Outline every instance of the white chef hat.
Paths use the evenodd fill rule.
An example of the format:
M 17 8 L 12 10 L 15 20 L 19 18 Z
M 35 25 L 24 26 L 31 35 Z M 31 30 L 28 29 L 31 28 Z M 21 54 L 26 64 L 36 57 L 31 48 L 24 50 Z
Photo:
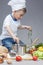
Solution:
M 26 1 L 24 0 L 10 0 L 8 3 L 9 7 L 10 5 L 12 9 L 12 11 L 18 10 L 24 8 L 26 8 Z

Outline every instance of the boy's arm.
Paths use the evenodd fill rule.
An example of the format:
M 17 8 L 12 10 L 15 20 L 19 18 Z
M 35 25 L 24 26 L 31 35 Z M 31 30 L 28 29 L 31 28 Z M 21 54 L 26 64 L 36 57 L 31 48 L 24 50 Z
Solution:
M 23 29 L 32 30 L 32 27 L 30 26 L 25 25 L 21 25 L 17 28 L 19 29 Z
M 9 34 L 14 40 L 15 41 L 18 43 L 19 43 L 19 38 L 15 36 L 9 25 L 5 27 Z

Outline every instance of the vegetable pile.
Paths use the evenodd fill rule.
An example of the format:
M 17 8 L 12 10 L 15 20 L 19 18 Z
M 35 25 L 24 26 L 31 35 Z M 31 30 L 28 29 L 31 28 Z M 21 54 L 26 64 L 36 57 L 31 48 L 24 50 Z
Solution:
M 37 56 L 39 60 L 40 59 L 43 59 L 43 43 L 40 43 L 34 47 L 38 49 L 37 50 L 33 52 L 33 56 Z

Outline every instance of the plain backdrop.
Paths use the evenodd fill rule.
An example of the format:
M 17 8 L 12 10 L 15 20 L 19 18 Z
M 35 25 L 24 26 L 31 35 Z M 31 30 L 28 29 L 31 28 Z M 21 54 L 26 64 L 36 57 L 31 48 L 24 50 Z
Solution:
M 36 39 L 34 38 L 39 38 L 39 41 L 42 42 L 43 42 L 43 0 L 25 0 L 27 1 L 26 6 L 27 4 L 27 12 L 24 16 L 21 21 L 21 23 L 27 25 L 32 26 L 32 40 Z M 11 13 L 11 7 L 7 5 L 7 4 L 9 0 L 0 0 L 0 34 L 1 36 L 3 22 L 5 17 L 9 14 Z M 19 29 L 18 33 L 18 37 L 25 43 L 28 44 L 29 40 L 28 39 L 28 31 L 26 30 L 22 30 L 20 31 Z

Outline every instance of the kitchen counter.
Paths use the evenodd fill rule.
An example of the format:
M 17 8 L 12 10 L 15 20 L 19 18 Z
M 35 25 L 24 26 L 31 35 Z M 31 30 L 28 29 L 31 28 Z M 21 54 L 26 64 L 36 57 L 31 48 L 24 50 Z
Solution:
M 23 60 L 18 62 L 14 60 L 13 59 L 12 64 L 8 64 L 6 63 L 8 62 L 4 61 L 5 62 L 0 65 L 43 65 L 43 60 L 39 60 L 35 61 L 31 60 Z

